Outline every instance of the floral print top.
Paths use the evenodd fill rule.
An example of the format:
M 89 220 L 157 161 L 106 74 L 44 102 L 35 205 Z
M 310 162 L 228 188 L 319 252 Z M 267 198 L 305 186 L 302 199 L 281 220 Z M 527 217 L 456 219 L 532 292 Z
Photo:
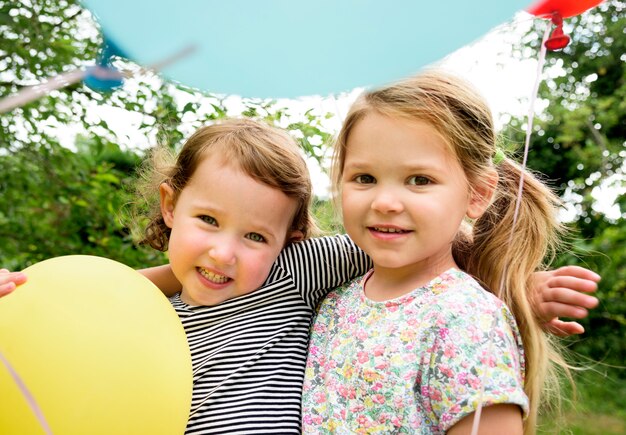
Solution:
M 443 434 L 461 419 L 475 410 L 482 399 L 484 406 L 499 403 L 519 404 L 525 415 L 528 411 L 528 401 L 523 389 L 524 358 L 521 338 L 513 316 L 503 302 L 482 288 L 472 277 L 457 269 L 450 269 L 423 287 L 396 299 L 380 302 L 369 300 L 364 293 L 363 286 L 371 272 L 330 293 L 321 305 L 313 326 L 303 389 L 303 433 L 366 434 L 380 433 Z M 481 399 L 481 382 L 485 384 Z

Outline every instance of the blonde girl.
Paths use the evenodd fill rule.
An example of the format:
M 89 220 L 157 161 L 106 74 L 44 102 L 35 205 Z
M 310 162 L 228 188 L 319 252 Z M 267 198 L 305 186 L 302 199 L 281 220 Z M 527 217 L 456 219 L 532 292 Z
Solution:
M 313 327 L 303 395 L 303 426 L 306 433 L 468 433 L 479 402 L 484 402 L 480 433 L 533 433 L 542 392 L 556 354 L 542 331 L 530 305 L 531 276 L 555 250 L 562 229 L 556 218 L 558 198 L 532 174 L 526 172 L 517 222 L 511 233 L 521 167 L 498 152 L 491 112 L 482 98 L 465 81 L 433 70 L 360 96 L 349 112 L 336 143 L 334 181 L 341 199 L 345 229 L 353 241 L 369 255 L 375 265 L 366 275 L 329 294 L 321 306 Z

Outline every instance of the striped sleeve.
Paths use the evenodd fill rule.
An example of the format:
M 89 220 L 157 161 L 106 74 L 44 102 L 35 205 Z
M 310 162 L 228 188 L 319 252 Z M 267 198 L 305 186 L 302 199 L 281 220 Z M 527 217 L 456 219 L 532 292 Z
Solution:
M 277 260 L 277 264 L 291 275 L 295 285 L 308 306 L 314 308 L 330 289 L 337 287 L 365 273 L 371 266 L 371 262 L 365 253 L 346 235 L 333 236 L 310 239 L 290 245 L 283 251 Z

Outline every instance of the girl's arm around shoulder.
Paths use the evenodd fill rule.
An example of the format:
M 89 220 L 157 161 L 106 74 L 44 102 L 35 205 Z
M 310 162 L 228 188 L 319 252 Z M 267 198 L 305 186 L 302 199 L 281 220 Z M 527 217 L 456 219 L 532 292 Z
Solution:
M 522 411 L 517 405 L 507 404 L 498 404 L 482 408 L 477 433 L 481 435 L 498 435 L 506 433 L 508 435 L 523 435 Z M 471 434 L 475 416 L 475 412 L 462 419 L 448 430 L 446 435 L 467 435 Z
M 314 307 L 329 290 L 346 283 L 357 277 L 366 273 L 371 266 L 371 262 L 365 253 L 354 244 L 347 235 L 337 235 L 310 239 L 293 243 L 285 248 L 278 258 L 276 264 L 290 275 L 295 285 L 309 306 Z
M 11 272 L 6 269 L 0 269 L 0 297 L 4 296 L 10 293 L 28 280 L 25 274 L 21 272 Z
M 298 285 L 308 287 L 312 289 L 324 289 L 336 287 L 364 274 L 371 266 L 371 262 L 365 253 L 353 243 L 347 235 L 336 235 L 309 239 L 293 243 L 283 250 L 277 261 L 278 265 L 289 272 L 294 278 Z

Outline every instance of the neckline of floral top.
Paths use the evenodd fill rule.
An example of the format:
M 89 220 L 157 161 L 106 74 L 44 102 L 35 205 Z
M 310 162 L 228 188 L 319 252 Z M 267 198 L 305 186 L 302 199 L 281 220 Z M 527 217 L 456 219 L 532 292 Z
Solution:
M 418 297 L 442 282 L 449 275 L 457 275 L 465 273 L 455 267 L 451 267 L 422 286 L 416 288 L 408 293 L 393 299 L 382 301 L 375 301 L 367 297 L 365 293 L 365 285 L 367 281 L 371 276 L 375 270 L 371 269 L 358 281 L 358 289 L 360 296 L 362 302 L 372 306 L 377 306 L 392 307 L 407 304 L 413 302 Z

